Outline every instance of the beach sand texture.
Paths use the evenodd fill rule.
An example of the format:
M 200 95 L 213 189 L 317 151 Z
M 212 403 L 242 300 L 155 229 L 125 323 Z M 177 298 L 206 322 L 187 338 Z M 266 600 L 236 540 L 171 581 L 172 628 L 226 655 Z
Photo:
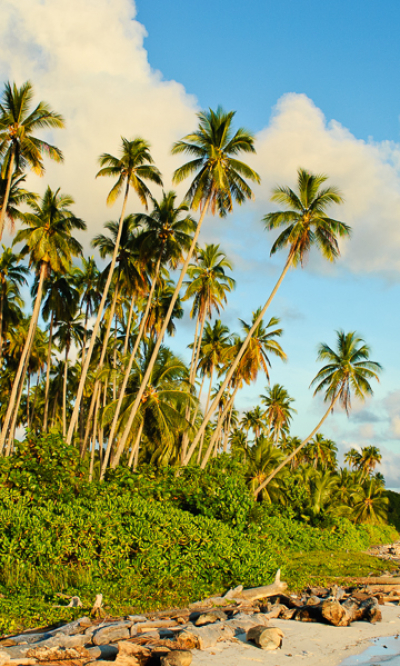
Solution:
M 263 666 L 337 666 L 348 657 L 363 652 L 368 646 L 371 639 L 384 636 L 395 636 L 400 633 L 400 606 L 390 606 L 386 605 L 380 607 L 382 612 L 382 622 L 375 625 L 365 622 L 355 622 L 349 627 L 336 627 L 322 624 L 280 620 L 271 620 L 270 626 L 279 627 L 286 634 L 281 648 L 271 652 L 265 651 L 239 640 L 234 643 L 220 643 L 216 646 L 202 651 L 193 650 L 193 657 L 192 666 Z

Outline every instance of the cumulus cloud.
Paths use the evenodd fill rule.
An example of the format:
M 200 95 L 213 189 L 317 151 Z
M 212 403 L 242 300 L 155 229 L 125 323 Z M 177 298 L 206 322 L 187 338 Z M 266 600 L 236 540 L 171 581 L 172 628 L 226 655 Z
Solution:
M 393 278 L 400 270 L 400 177 L 399 171 L 400 157 L 400 145 L 388 142 L 378 143 L 361 141 L 355 137 L 336 120 L 327 121 L 323 114 L 308 97 L 302 94 L 287 94 L 279 100 L 269 125 L 258 134 L 257 153 L 254 163 L 262 178 L 262 184 L 257 191 L 256 207 L 264 214 L 272 208 L 269 199 L 272 187 L 278 184 L 296 186 L 296 170 L 301 167 L 315 173 L 326 173 L 329 177 L 329 183 L 336 185 L 344 193 L 345 205 L 331 209 L 333 216 L 350 224 L 353 229 L 352 240 L 342 244 L 342 258 L 340 265 L 355 273 L 379 273 Z M 327 270 L 325 262 L 316 262 L 314 253 L 310 263 L 311 268 Z
M 163 81 L 161 74 L 151 70 L 143 44 L 145 28 L 135 20 L 135 5 L 129 0 L 20 0 L 6 0 L 2 3 L 0 74 L 2 79 L 16 81 L 18 85 L 29 78 L 33 82 L 38 101 L 43 98 L 66 118 L 66 130 L 56 131 L 51 138 L 65 153 L 65 165 L 55 165 L 46 160 L 47 172 L 42 182 L 35 176 L 30 177 L 29 185 L 38 191 L 47 183 L 73 195 L 77 202 L 76 211 L 88 221 L 90 236 L 94 235 L 105 220 L 118 217 L 119 205 L 109 211 L 105 210 L 105 197 L 112 184 L 106 179 L 93 179 L 98 169 L 97 158 L 103 152 L 118 154 L 121 135 L 130 138 L 141 136 L 151 142 L 153 158 L 163 173 L 165 188 L 170 188 L 171 174 L 179 162 L 169 154 L 172 142 L 190 130 L 195 122 L 196 101 L 176 81 Z M 131 206 L 134 211 L 139 205 L 133 194 Z

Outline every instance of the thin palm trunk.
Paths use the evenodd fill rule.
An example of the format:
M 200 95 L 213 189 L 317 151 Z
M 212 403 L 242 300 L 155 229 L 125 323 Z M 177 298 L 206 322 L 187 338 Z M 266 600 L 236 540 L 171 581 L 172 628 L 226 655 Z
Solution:
M 206 404 L 205 413 L 207 413 L 209 405 L 211 394 L 213 380 L 214 366 L 212 364 L 211 369 L 209 387 Z M 198 452 L 197 463 L 200 464 L 201 456 L 204 440 L 204 433 L 201 439 Z
M 47 358 L 46 377 L 45 391 L 44 406 L 43 431 L 46 433 L 47 432 L 49 401 L 50 375 L 51 365 L 52 340 L 53 336 L 54 312 L 52 312 L 51 316 L 49 332 L 49 337 Z
M 263 490 L 282 468 L 294 458 L 300 451 L 314 436 L 320 429 L 322 425 L 326 419 L 333 409 L 338 399 L 340 394 L 338 393 L 332 402 L 322 418 L 318 424 L 306 439 L 302 441 L 300 445 L 268 476 L 258 487 L 254 492 L 255 499 L 258 495 L 262 490 Z
M 1 287 L 0 300 L 0 369 L 2 364 L 3 340 L 3 312 L 4 304 L 3 306 L 4 300 L 4 286 Z
M 68 344 L 66 345 L 65 356 L 64 370 L 63 391 L 63 411 L 62 415 L 63 421 L 63 438 L 66 434 L 66 421 L 67 399 L 67 389 L 68 367 L 68 358 L 69 348 Z
M 24 384 L 24 380 L 20 382 L 17 399 L 18 408 L 14 412 L 10 427 L 9 434 L 6 451 L 5 453 L 6 457 L 9 457 L 13 449 L 14 442 L 18 416 L 19 407 L 22 396 Z M 29 357 L 27 357 L 25 362 L 24 373 L 25 374 L 28 368 L 29 362 Z
M 119 248 L 124 218 L 129 192 L 129 179 L 127 182 L 117 236 L 109 272 L 93 330 L 89 347 L 82 370 L 81 378 L 79 384 L 75 403 L 67 435 L 67 443 L 71 444 L 74 431 L 78 419 L 83 393 L 84 387 L 94 347 L 98 334 L 103 313 L 117 259 Z
M 17 371 L 14 381 L 9 403 L 6 414 L 4 418 L 3 426 L 0 437 L 0 456 L 3 451 L 9 427 L 14 410 L 18 410 L 20 401 L 17 397 L 20 383 L 24 384 L 27 367 L 26 359 L 28 362 L 32 344 L 36 330 L 41 304 L 43 289 L 43 285 L 47 268 L 47 264 L 43 262 L 40 269 L 40 276 L 37 294 L 26 341 L 23 350 Z
M 89 482 L 91 482 L 93 477 L 94 463 L 95 459 L 96 441 L 96 437 L 98 425 L 98 415 L 100 404 L 101 395 L 99 391 L 98 394 L 94 419 L 93 433 L 92 438 L 92 445 L 90 461 L 89 478 Z
M 100 466 L 102 465 L 104 453 L 104 428 L 102 418 L 100 422 L 99 435 L 99 456 Z M 107 399 L 108 381 L 106 377 L 104 384 L 103 399 L 103 411 L 107 403 Z
M 124 341 L 123 352 L 123 357 L 127 354 L 129 339 L 131 331 L 133 314 L 135 302 L 134 298 L 132 297 L 128 318 L 126 332 Z
M 203 460 L 201 464 L 201 469 L 204 469 L 206 465 L 213 450 L 215 444 L 218 440 L 223 423 L 226 415 L 233 404 L 239 387 L 239 382 L 233 392 L 231 397 L 227 402 L 227 409 L 223 410 L 219 418 L 215 432 L 211 438 L 209 446 Z
M 7 182 L 4 196 L 3 205 L 0 214 L 0 241 L 1 241 L 4 229 L 4 226 L 9 197 L 11 186 L 15 157 L 14 151 L 13 149 L 11 156 L 7 177 Z
M 227 426 L 224 439 L 223 448 L 223 452 L 226 453 L 227 451 L 229 438 L 229 434 L 231 425 L 232 414 L 233 410 L 233 403 L 232 405 L 229 414 L 227 424 Z
M 215 411 L 218 408 L 219 402 L 235 371 L 239 364 L 242 357 L 245 352 L 254 332 L 259 325 L 278 290 L 293 261 L 294 254 L 291 250 L 283 270 L 271 294 L 257 318 L 250 329 L 244 341 L 238 354 L 228 372 L 220 388 L 220 389 L 204 419 L 202 424 L 190 448 L 186 459 L 183 464 L 187 466 L 199 441 Z
M 112 423 L 108 444 L 105 454 L 100 477 L 101 481 L 104 477 L 110 454 L 112 445 L 115 437 L 119 415 L 130 375 L 137 352 L 144 333 L 151 305 L 155 287 L 159 276 L 161 261 L 161 255 L 160 253 L 148 298 L 145 310 L 142 317 L 138 333 L 125 373 Z
M 198 337 L 198 330 L 200 314 L 199 312 L 196 320 L 195 333 L 192 352 L 189 377 L 189 381 L 192 387 L 194 384 L 194 375 L 195 359 Z M 182 439 L 182 445 L 180 458 L 181 462 L 185 459 L 186 455 L 189 438 L 189 431 L 184 431 Z M 188 403 L 185 409 L 185 417 L 188 421 L 190 417 L 190 404 Z
M 203 220 L 210 201 L 210 195 L 206 201 L 199 220 L 190 248 L 183 266 L 181 272 L 179 279 L 172 297 L 168 311 L 159 335 L 154 347 L 152 355 L 145 373 L 134 404 L 131 410 L 131 412 L 113 462 L 113 467 L 117 467 L 121 455 L 126 443 L 131 427 L 140 405 L 142 397 L 146 388 L 159 352 L 162 342 L 172 315 L 175 304 L 178 298 L 181 287 L 194 251 L 196 247 Z
M 27 427 L 30 428 L 30 380 L 31 374 L 29 371 L 27 374 L 27 388 L 26 405 L 26 409 Z
M 82 342 L 81 357 L 81 365 L 83 366 L 85 361 L 86 349 L 87 337 L 88 329 L 89 307 L 89 302 L 88 302 L 86 307 L 84 325 L 84 333 Z
M 109 313 L 109 318 L 102 347 L 101 355 L 97 369 L 98 374 L 103 367 L 112 325 L 113 317 L 118 296 L 118 287 L 116 287 Z M 91 400 L 84 439 L 81 451 L 81 457 L 83 458 L 86 452 L 90 434 L 91 423 L 95 409 L 97 398 L 97 394 L 100 389 L 100 380 L 96 379 Z
M 141 424 L 140 424 L 136 439 L 129 458 L 128 464 L 128 468 L 131 468 L 135 459 L 136 462 L 137 466 L 137 455 L 136 455 L 138 451 L 140 446 L 140 442 L 144 424 L 144 420 L 142 420 Z
M 55 422 L 56 411 L 58 400 L 59 392 L 57 389 L 54 400 L 53 405 L 51 420 L 51 426 L 49 427 L 53 427 Z
M 42 371 L 43 367 L 41 364 L 38 371 L 38 375 L 35 389 L 35 396 L 32 410 L 31 419 L 31 423 L 33 423 L 36 412 L 38 399 L 39 391 L 39 387 L 41 379 Z
M 201 322 L 196 353 L 195 361 L 193 369 L 193 380 L 192 382 L 193 384 L 196 376 L 199 360 L 200 354 L 202 341 L 205 322 L 206 318 L 205 313 L 206 315 L 205 311 L 204 311 L 201 316 Z

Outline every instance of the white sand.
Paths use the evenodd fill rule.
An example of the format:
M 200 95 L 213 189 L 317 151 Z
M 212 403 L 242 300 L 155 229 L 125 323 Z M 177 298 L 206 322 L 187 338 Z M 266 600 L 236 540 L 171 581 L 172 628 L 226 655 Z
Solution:
M 279 620 L 271 620 L 270 625 L 281 628 L 285 635 L 281 649 L 273 651 L 264 651 L 241 641 L 233 643 L 220 643 L 215 647 L 202 651 L 194 650 L 192 666 L 251 666 L 249 664 L 271 666 L 336 666 L 349 656 L 360 653 L 367 648 L 371 639 L 386 636 L 395 636 L 400 633 L 400 606 L 381 606 L 382 622 L 375 625 L 365 622 L 355 622 L 349 627 L 336 627 L 314 623 Z

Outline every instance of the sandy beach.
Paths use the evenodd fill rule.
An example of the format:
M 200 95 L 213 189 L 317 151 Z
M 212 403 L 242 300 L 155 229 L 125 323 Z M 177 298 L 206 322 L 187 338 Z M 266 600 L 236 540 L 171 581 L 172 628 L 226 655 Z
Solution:
M 336 627 L 314 623 L 279 620 L 271 620 L 271 626 L 279 627 L 285 635 L 281 649 L 269 652 L 257 648 L 239 640 L 234 643 L 219 643 L 216 647 L 201 651 L 194 650 L 192 666 L 248 666 L 252 663 L 269 666 L 338 666 L 343 660 L 352 655 L 358 654 L 367 648 L 371 639 L 386 636 L 395 636 L 400 633 L 400 606 L 381 606 L 382 616 L 382 622 L 375 625 L 365 622 L 355 622 L 349 627 Z

